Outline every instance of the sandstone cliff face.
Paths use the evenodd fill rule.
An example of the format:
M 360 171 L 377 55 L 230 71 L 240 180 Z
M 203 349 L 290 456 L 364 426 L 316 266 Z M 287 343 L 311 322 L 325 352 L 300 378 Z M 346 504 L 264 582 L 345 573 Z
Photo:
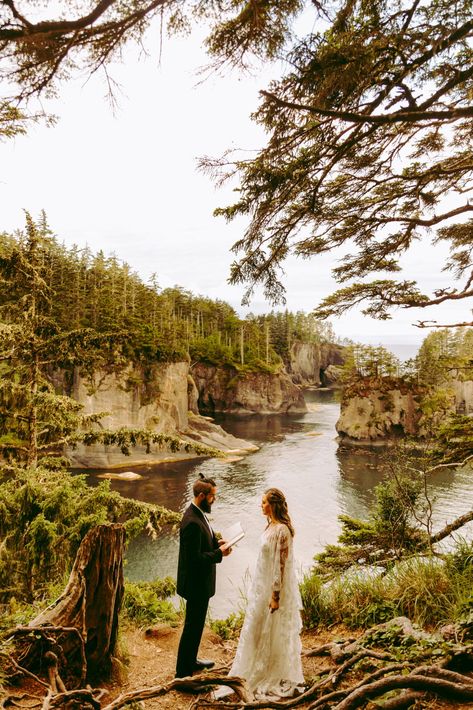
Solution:
M 232 367 L 218 367 L 202 363 L 198 363 L 192 367 L 192 375 L 199 393 L 199 410 L 211 415 L 217 412 L 242 415 L 253 414 L 294 413 L 305 413 L 307 409 L 302 392 L 292 381 L 290 377 L 284 372 L 277 375 L 259 372 L 242 374 Z
M 312 385 L 321 386 L 330 385 L 335 383 L 337 374 L 336 367 L 343 364 L 343 348 L 334 344 L 324 343 L 320 344 L 295 342 L 291 347 L 289 361 L 287 364 L 287 368 L 293 382 L 302 385 Z
M 347 390 L 342 399 L 340 416 L 336 426 L 341 438 L 354 441 L 371 443 L 405 435 L 421 437 L 428 436 L 432 422 L 440 423 L 448 413 L 472 414 L 473 410 L 473 380 L 464 381 L 452 380 L 446 391 L 446 396 L 438 412 L 424 413 L 422 409 L 423 398 L 435 397 L 435 394 L 413 384 L 409 386 L 401 381 L 397 383 L 393 380 L 380 378 L 378 384 L 368 383 L 358 385 L 354 391 Z
M 188 364 L 184 362 L 156 364 L 146 374 L 130 366 L 121 373 L 96 372 L 91 380 L 85 379 L 75 372 L 71 396 L 83 406 L 85 414 L 104 412 L 108 413 L 101 421 L 102 428 L 114 430 L 123 427 L 143 429 L 150 428 L 157 432 L 175 433 L 187 425 L 188 401 Z
M 343 400 L 339 419 L 336 424 L 336 428 L 342 439 L 347 437 L 355 441 L 368 443 L 390 437 L 417 434 L 421 413 L 414 392 L 402 392 L 398 389 L 384 391 L 374 389 L 366 396 L 356 395 Z
M 453 389 L 455 398 L 456 412 L 464 414 L 469 414 L 473 413 L 473 381 L 471 380 L 462 381 L 454 380 L 453 383 Z
M 149 429 L 155 432 L 174 435 L 188 441 L 195 441 L 203 445 L 220 449 L 228 453 L 241 453 L 257 450 L 255 446 L 224 432 L 220 426 L 206 420 L 197 414 L 197 390 L 189 372 L 189 365 L 185 362 L 156 364 L 145 373 L 131 366 L 119 373 L 97 372 L 91 380 L 84 379 L 76 371 L 70 395 L 84 406 L 84 414 L 107 413 L 101 420 L 100 426 L 105 429 L 115 430 L 121 428 Z M 143 447 L 132 448 L 130 457 L 122 454 L 118 447 L 98 445 L 88 446 L 79 445 L 75 450 L 67 451 L 74 468 L 109 468 L 154 463 L 170 460 L 196 457 L 195 453 L 182 451 L 174 453 L 154 447 L 148 455 Z

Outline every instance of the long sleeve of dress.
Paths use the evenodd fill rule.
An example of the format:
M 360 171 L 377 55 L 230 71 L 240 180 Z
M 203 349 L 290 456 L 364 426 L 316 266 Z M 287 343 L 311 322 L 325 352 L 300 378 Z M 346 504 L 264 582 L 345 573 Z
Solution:
M 280 592 L 283 585 L 285 568 L 289 553 L 289 547 L 291 543 L 291 535 L 287 525 L 280 525 L 277 532 L 275 539 L 274 562 L 273 566 L 272 587 L 272 592 Z

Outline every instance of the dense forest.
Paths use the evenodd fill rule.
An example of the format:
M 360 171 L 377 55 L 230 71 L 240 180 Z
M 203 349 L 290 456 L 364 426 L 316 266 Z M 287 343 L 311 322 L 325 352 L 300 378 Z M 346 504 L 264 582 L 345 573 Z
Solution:
M 119 364 L 121 359 L 143 361 L 207 360 L 213 362 L 251 365 L 258 367 L 277 366 L 288 354 L 292 343 L 296 340 L 307 342 L 335 341 L 335 336 L 330 325 L 304 313 L 274 312 L 263 315 L 250 315 L 242 320 L 228 303 L 192 293 L 178 286 L 161 290 L 156 273 L 145 283 L 131 267 L 113 255 L 107 256 L 101 251 L 94 254 L 89 248 L 67 247 L 52 234 L 44 216 L 36 223 L 27 216 L 27 231 L 0 235 L 0 258 L 4 277 L 0 285 L 0 306 L 3 318 L 7 322 L 13 318 L 9 303 L 22 298 L 31 285 L 26 282 L 20 284 L 12 270 L 14 264 L 33 258 L 35 272 L 42 280 L 47 298 L 42 306 L 43 313 L 59 332 L 88 332 L 87 353 L 83 352 L 83 366 L 104 362 Z M 64 366 L 72 353 L 64 353 Z

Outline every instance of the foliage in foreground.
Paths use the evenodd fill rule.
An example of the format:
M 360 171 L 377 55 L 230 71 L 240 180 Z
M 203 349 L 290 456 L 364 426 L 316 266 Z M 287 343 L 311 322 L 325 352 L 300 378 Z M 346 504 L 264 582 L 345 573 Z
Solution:
M 345 515 L 340 517 L 343 526 L 337 545 L 329 545 L 315 557 L 315 567 L 304 578 L 301 587 L 304 609 L 304 624 L 309 627 L 339 623 L 354 627 L 364 627 L 386 621 L 397 616 L 405 616 L 419 624 L 432 626 L 449 621 L 459 622 L 473 616 L 473 541 L 457 540 L 454 548 L 448 552 L 436 552 L 435 545 L 473 518 L 473 512 L 467 513 L 435 533 L 433 531 L 433 503 L 429 491 L 430 457 L 419 453 L 409 455 L 403 450 L 390 450 L 389 456 L 390 477 L 375 488 L 376 501 L 366 521 L 355 519 Z
M 181 616 L 172 603 L 168 598 L 176 593 L 176 584 L 172 578 L 168 577 L 151 582 L 125 583 L 125 591 L 122 606 L 122 614 L 123 618 L 138 625 L 150 624 L 158 622 L 174 625 L 179 623 Z
M 338 576 L 330 582 L 324 582 L 315 571 L 305 576 L 301 585 L 303 604 L 303 620 L 306 628 L 344 624 L 352 628 L 367 627 L 402 615 L 423 626 L 434 626 L 448 622 L 461 622 L 473 616 L 473 543 L 462 543 L 442 560 L 432 557 L 415 557 L 398 562 L 388 573 L 383 574 L 381 570 L 363 570 Z
M 110 489 L 109 481 L 104 482 L 93 488 L 88 486 L 84 476 L 77 476 L 63 470 L 55 471 L 39 467 L 34 470 L 17 468 L 3 471 L 0 480 L 0 536 L 2 540 L 0 551 L 0 601 L 5 602 L 14 598 L 32 603 L 35 599 L 43 598 L 51 584 L 63 579 L 70 569 L 81 540 L 92 527 L 107 522 L 123 522 L 129 539 L 147 527 L 157 531 L 166 523 L 176 524 L 180 519 L 180 515 L 160 507 L 125 498 Z
M 251 215 L 245 234 L 232 248 L 241 256 L 231 269 L 232 283 L 247 283 L 249 298 L 255 286 L 263 285 L 267 299 L 276 301 L 284 296 L 280 267 L 291 253 L 306 258 L 342 249 L 343 254 L 332 271 L 341 288 L 324 299 L 316 313 L 321 317 L 340 315 L 364 302 L 364 314 L 386 320 L 397 305 L 407 308 L 435 306 L 445 302 L 471 298 L 471 214 L 473 207 L 467 198 L 472 174 L 473 143 L 471 93 L 471 0 L 460 0 L 453 5 L 447 0 L 401 3 L 396 0 L 369 2 L 313 2 L 320 18 L 303 36 L 296 32 L 289 57 L 289 69 L 261 93 L 261 104 L 253 116 L 267 131 L 267 143 L 250 161 L 245 153 L 226 154 L 219 160 L 205 160 L 203 166 L 217 173 L 218 179 L 240 177 L 236 202 L 216 211 L 228 220 Z M 441 266 L 451 274 L 451 285 L 443 287 L 441 276 L 431 292 L 424 293 L 415 280 L 388 277 L 402 271 L 402 255 L 420 239 L 433 246 L 441 242 L 451 250 L 447 262 L 441 257 Z
M 339 624 L 352 628 L 366 628 L 404 615 L 420 626 L 434 627 L 447 623 L 455 623 L 473 636 L 473 542 L 459 541 L 454 550 L 441 559 L 433 557 L 412 557 L 397 563 L 384 575 L 380 569 L 360 570 L 356 572 L 339 574 L 327 582 L 314 570 L 303 577 L 300 588 L 303 605 L 302 614 L 304 629 L 328 627 Z M 238 638 L 244 619 L 244 612 L 240 610 L 223 619 L 211 620 L 209 627 L 223 639 Z
M 245 615 L 241 608 L 239 611 L 230 613 L 225 619 L 212 619 L 211 617 L 209 624 L 212 631 L 225 640 L 238 638 L 243 624 Z
M 343 572 L 355 566 L 362 567 L 374 564 L 386 570 L 392 563 L 416 552 L 422 552 L 429 549 L 429 540 L 428 533 L 430 523 L 428 517 L 423 528 L 419 523 L 425 513 L 425 501 L 423 497 L 423 481 L 421 477 L 410 474 L 404 469 L 398 475 L 379 484 L 375 490 L 376 501 L 366 521 L 353 518 L 347 515 L 339 515 L 342 526 L 338 544 L 328 544 L 323 551 L 315 556 L 317 573 L 323 578 L 331 577 L 335 573 Z M 391 450 L 390 455 L 391 463 L 395 454 Z M 407 465 L 399 461 L 398 465 Z

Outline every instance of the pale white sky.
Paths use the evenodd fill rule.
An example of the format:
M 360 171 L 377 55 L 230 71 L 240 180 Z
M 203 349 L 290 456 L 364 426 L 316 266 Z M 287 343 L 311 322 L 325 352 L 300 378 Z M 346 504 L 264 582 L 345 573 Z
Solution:
M 257 295 L 249 309 L 240 306 L 243 289 L 226 283 L 233 256 L 229 248 L 244 233 L 244 220 L 226 224 L 223 219 L 211 216 L 214 208 L 233 201 L 230 185 L 217 191 L 209 178 L 196 170 L 196 159 L 202 155 L 218 156 L 231 147 L 253 150 L 263 143 L 263 131 L 249 119 L 258 103 L 258 89 L 266 87 L 271 75 L 277 76 L 281 67 L 266 67 L 244 77 L 233 71 L 223 78 L 213 75 L 201 84 L 196 70 L 208 62 L 202 46 L 203 31 L 197 31 L 189 38 L 164 39 L 160 65 L 158 28 L 154 28 L 146 43 L 150 57 L 142 57 L 130 46 L 121 65 L 115 65 L 110 74 L 122 85 L 115 114 L 105 98 L 107 88 L 102 76 L 74 80 L 61 88 L 60 100 L 43 102 L 44 108 L 60 117 L 54 128 L 39 125 L 30 129 L 26 136 L 0 144 L 0 230 L 12 231 L 24 225 L 23 208 L 36 215 L 45 208 L 51 227 L 62 242 L 116 253 L 145 279 L 155 271 L 162 288 L 177 284 L 198 294 L 229 301 L 240 314 L 269 311 L 272 307 Z M 390 322 L 373 321 L 354 310 L 344 318 L 332 320 L 336 334 L 359 341 L 393 346 L 404 343 L 419 344 L 428 333 L 410 325 L 419 318 L 434 318 L 441 322 L 472 318 L 466 303 L 425 312 L 397 311 Z M 307 261 L 289 259 L 286 264 L 287 308 L 309 311 L 336 286 L 329 273 L 336 260 L 334 254 Z M 419 244 L 406 261 L 406 277 L 416 277 L 425 288 L 440 286 L 439 272 L 445 258 L 444 250 L 435 255 L 430 245 Z

